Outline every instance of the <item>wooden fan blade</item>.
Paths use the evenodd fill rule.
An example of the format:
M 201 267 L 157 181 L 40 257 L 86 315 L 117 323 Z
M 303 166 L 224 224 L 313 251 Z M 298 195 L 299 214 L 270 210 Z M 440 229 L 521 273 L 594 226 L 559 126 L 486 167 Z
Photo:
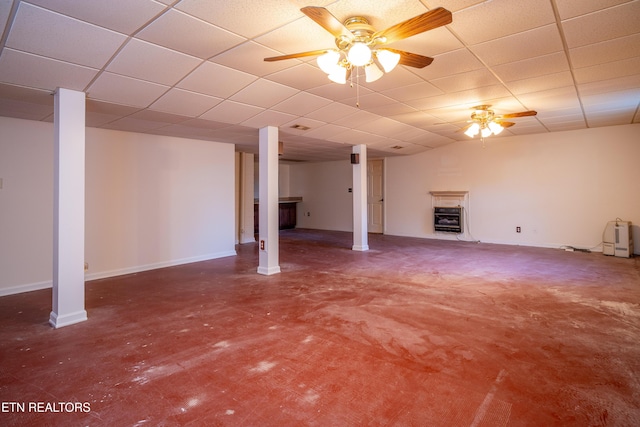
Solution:
M 500 124 L 503 128 L 507 128 L 512 126 L 516 124 L 513 122 L 507 122 L 499 120 L 495 120 L 496 123 Z
M 468 129 L 473 125 L 473 122 L 472 122 L 461 128 L 456 131 L 456 133 L 462 133 L 466 131 Z
M 389 48 L 384 49 L 401 55 L 400 59 L 399 64 L 412 67 L 419 68 L 423 68 L 428 65 L 432 63 L 434 59 L 430 57 L 428 57 L 413 53 Z
M 511 113 L 498 115 L 497 117 L 502 118 L 512 118 L 530 116 L 534 116 L 538 113 L 535 111 L 523 111 L 525 112 Z
M 434 29 L 452 22 L 452 15 L 449 10 L 439 7 L 430 11 L 378 32 L 373 35 L 373 39 L 385 37 L 384 43 L 390 43 L 401 40 L 426 31 Z
M 264 61 L 270 62 L 297 58 L 320 55 L 326 53 L 328 49 L 318 50 L 297 53 L 272 57 L 264 58 Z
M 341 22 L 326 9 L 323 7 L 308 6 L 301 9 L 302 12 L 330 33 L 336 38 L 346 37 L 348 40 L 352 40 L 354 36 Z

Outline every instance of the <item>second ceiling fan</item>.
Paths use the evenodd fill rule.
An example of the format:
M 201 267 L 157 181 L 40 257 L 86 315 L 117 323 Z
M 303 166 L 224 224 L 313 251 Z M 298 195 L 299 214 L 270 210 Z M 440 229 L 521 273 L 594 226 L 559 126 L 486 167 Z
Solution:
M 380 78 L 385 72 L 389 72 L 398 64 L 419 68 L 423 68 L 432 62 L 434 58 L 382 46 L 452 23 L 452 16 L 451 12 L 441 7 L 432 10 L 377 32 L 364 17 L 357 16 L 349 18 L 342 23 L 324 7 L 307 6 L 301 9 L 302 12 L 334 36 L 336 47 L 265 58 L 264 61 L 275 61 L 314 56 L 318 56 L 318 65 L 328 76 L 332 81 L 344 84 L 351 73 L 353 67 L 364 67 L 366 82 L 371 82 Z

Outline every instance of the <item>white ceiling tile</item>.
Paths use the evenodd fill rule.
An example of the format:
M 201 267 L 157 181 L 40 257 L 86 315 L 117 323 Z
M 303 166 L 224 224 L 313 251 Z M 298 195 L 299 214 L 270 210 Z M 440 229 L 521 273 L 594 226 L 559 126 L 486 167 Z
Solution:
M 311 138 L 324 139 L 328 139 L 333 136 L 340 133 L 345 132 L 348 128 L 341 126 L 333 124 L 328 124 L 320 127 L 309 130 L 305 135 Z
M 360 126 L 356 127 L 357 129 L 391 138 L 396 137 L 400 133 L 410 131 L 413 127 L 404 123 L 384 117 L 381 117 L 377 119 L 366 123 Z
M 151 109 L 192 117 L 196 117 L 201 115 L 221 102 L 221 98 L 214 97 L 184 90 L 177 88 L 173 88 L 166 93 L 149 107 Z
M 567 19 L 604 9 L 623 3 L 630 1 L 628 0 L 578 0 L 580 1 L 572 0 L 556 0 L 557 8 L 561 19 Z
M 201 65 L 182 80 L 177 86 L 184 89 L 192 91 L 222 98 L 227 98 L 248 85 L 258 77 L 207 61 Z
M 583 111 L 580 105 L 570 108 L 559 108 L 555 109 L 547 108 L 541 111 L 539 111 L 536 117 L 540 120 L 545 123 L 558 121 L 565 121 L 569 120 L 573 121 L 582 118 Z
M 422 69 L 416 69 L 411 71 L 424 79 L 428 80 L 449 76 L 452 74 L 462 73 L 483 68 L 483 64 L 466 48 L 462 48 L 435 56 L 433 62 L 428 66 Z
M 290 122 L 297 117 L 293 115 L 272 110 L 266 110 L 248 119 L 241 123 L 243 126 L 247 126 L 255 128 L 262 128 L 268 126 L 281 126 L 286 123 Z
M 347 131 L 331 136 L 329 140 L 336 142 L 353 145 L 363 144 L 370 143 L 374 139 L 372 134 L 358 130 L 348 129 Z
M 273 106 L 274 111 L 275 110 L 292 114 L 302 115 L 306 115 L 318 109 L 326 106 L 332 103 L 332 101 L 321 97 L 303 92 L 299 92 L 291 97 Z
M 136 119 L 128 117 L 125 117 L 109 123 L 108 123 L 99 127 L 109 129 L 115 129 L 123 131 L 143 133 L 147 132 L 151 130 L 161 128 L 166 126 L 166 124 L 161 122 Z
M 635 74 L 633 75 L 619 78 L 593 82 L 579 85 L 578 88 L 582 96 L 606 93 L 612 93 L 616 95 L 629 92 L 634 93 L 640 86 L 640 74 Z
M 243 43 L 246 39 L 214 26 L 206 22 L 176 10 L 172 9 L 160 17 L 135 36 L 139 38 L 162 46 L 204 59 L 208 59 L 237 45 Z
M 340 101 L 346 105 L 359 108 L 363 110 L 368 110 L 368 109 L 392 104 L 396 102 L 393 99 L 379 93 L 373 92 L 374 93 L 362 94 L 358 95 L 357 89 L 353 97 Z
M 126 39 L 124 35 L 34 6 L 27 3 L 21 2 L 6 43 L 7 47 L 94 68 L 102 68 Z
M 519 99 L 530 108 L 537 110 L 541 110 L 539 106 L 545 106 L 545 108 L 553 110 L 555 109 L 576 108 L 580 108 L 580 103 L 575 88 L 572 86 L 566 87 L 538 92 L 523 94 L 519 95 Z
M 589 127 L 595 127 L 610 126 L 632 124 L 635 112 L 635 110 L 630 111 L 628 110 L 610 110 L 612 111 L 591 113 L 587 111 L 586 114 L 587 120 Z
M 227 3 L 218 1 L 183 0 L 176 7 L 181 10 L 199 17 L 218 26 L 248 38 L 252 38 L 299 18 L 303 16 L 301 8 L 308 5 L 308 0 L 295 0 L 284 2 L 280 0 L 253 0 L 234 3 L 235 8 L 229 8 Z M 321 6 L 330 2 L 329 1 L 319 2 L 315 1 L 314 6 Z M 309 20 L 309 25 L 315 25 Z
M 633 1 L 598 12 L 563 21 L 562 26 L 567 42 L 568 48 L 574 48 L 590 44 L 601 42 L 612 39 L 638 33 L 638 18 L 640 15 L 640 1 Z
M 8 21 L 9 16 L 13 2 L 9 1 L 3 1 L 1 2 L 0 3 L 0 34 L 4 34 L 4 31 L 6 27 L 6 24 Z
M 130 118 L 141 120 L 175 124 L 184 122 L 190 119 L 189 117 L 185 116 L 147 109 L 142 109 L 128 116 Z
M 415 112 L 407 113 L 403 114 L 394 116 L 393 119 L 419 128 L 424 129 L 424 126 L 429 126 L 435 123 L 443 121 L 440 119 L 422 111 L 413 111 Z
M 582 96 L 582 99 L 585 110 L 592 112 L 598 110 L 619 110 L 623 109 L 628 110 L 633 110 L 637 109 L 640 98 L 640 87 L 628 91 L 603 93 L 584 96 Z
M 291 64 L 291 67 L 283 70 L 275 72 L 265 77 L 266 79 L 285 85 L 301 90 L 304 90 L 323 85 L 327 83 L 327 75 L 317 67 L 304 63 L 297 65 Z
M 339 1 L 330 3 L 327 8 L 340 22 L 344 22 L 347 18 L 355 16 L 364 16 L 376 30 L 381 30 L 409 19 L 426 12 L 428 10 L 419 0 L 399 0 L 392 2 L 378 2 L 373 8 L 370 0 L 352 0 L 348 1 Z
M 306 116 L 310 118 L 328 123 L 330 123 L 336 120 L 341 119 L 350 115 L 354 114 L 359 111 L 358 108 L 350 106 L 337 102 L 333 102 L 325 106 L 317 109 L 308 113 Z
M 556 25 L 552 24 L 536 28 L 516 34 L 473 45 L 469 48 L 487 65 L 496 65 L 523 60 L 532 57 L 536 57 L 563 51 L 563 44 Z M 530 42 L 535 39 L 535 43 Z
M 458 105 L 463 108 L 469 108 L 474 105 L 482 104 L 485 100 L 505 97 L 511 95 L 503 85 L 493 85 L 489 86 L 448 93 L 443 95 L 428 97 L 405 102 L 414 108 L 422 110 L 426 110 L 443 107 L 454 106 Z
M 374 91 L 379 92 L 394 89 L 401 88 L 407 85 L 416 84 L 422 82 L 424 80 L 412 71 L 416 69 L 415 68 L 403 66 L 398 66 L 390 72 L 385 74 L 379 79 L 373 82 L 367 83 L 365 80 L 366 77 L 363 69 L 359 74 L 359 82 Z
M 458 92 L 466 89 L 484 87 L 499 84 L 499 80 L 487 69 L 480 69 L 458 74 L 454 74 L 450 76 L 431 80 L 430 83 L 444 92 Z
M 368 107 L 367 110 L 375 114 L 385 117 L 389 117 L 409 113 L 417 110 L 403 103 L 398 102 L 394 102 L 388 104 L 377 106 Z
M 456 34 L 468 45 L 472 45 L 518 33 L 551 24 L 555 22 L 555 16 L 550 2 L 523 0 L 492 0 L 453 14 L 453 22 L 449 25 Z
M 270 62 L 264 61 L 264 58 L 280 55 L 279 53 L 252 41 L 247 41 L 220 54 L 211 59 L 211 62 L 219 64 L 251 74 L 261 77 L 291 67 L 294 63 L 291 61 L 284 61 Z
M 29 0 L 29 2 L 54 11 L 65 14 L 80 20 L 86 21 L 99 26 L 123 33 L 130 33 L 139 29 L 155 16 L 163 11 L 167 7 L 153 0 L 111 0 L 107 1 L 101 0 Z
M 0 58 L 0 82 L 54 91 L 58 86 L 79 91 L 83 91 L 90 81 L 94 78 L 98 71 L 90 68 L 72 64 L 10 49 L 4 49 Z
M 291 54 L 301 52 L 312 51 L 322 49 L 331 49 L 335 48 L 335 42 L 332 35 L 308 18 L 304 17 L 286 25 L 265 34 L 255 39 L 255 41 L 282 54 Z
M 373 93 L 372 91 L 366 87 L 359 86 L 358 88 L 349 84 L 336 84 L 327 79 L 328 84 L 310 89 L 306 91 L 322 97 L 337 101 L 354 98 L 356 89 L 360 90 L 361 95 Z
M 217 105 L 199 117 L 199 118 L 220 122 L 236 124 L 240 123 L 258 114 L 264 110 L 263 108 L 226 100 Z
M 191 56 L 140 40 L 131 39 L 115 57 L 105 70 L 127 76 L 172 86 L 202 63 L 201 59 Z
M 629 36 L 622 37 L 584 46 L 578 48 L 570 49 L 570 55 L 572 66 L 576 68 L 580 68 L 640 56 L 640 32 Z
M 5 84 L 0 84 L 0 116 L 4 116 L 29 120 L 44 120 L 53 115 L 54 109 L 54 100 L 51 91 L 27 88 Z
M 390 47 L 418 54 L 429 57 L 433 57 L 437 55 L 456 50 L 464 47 L 463 43 L 445 26 L 428 31 L 388 45 Z
M 500 79 L 506 82 L 517 80 L 521 80 L 548 74 L 553 74 L 565 71 L 569 71 L 569 65 L 564 53 L 560 52 L 556 52 L 548 55 L 534 57 L 518 61 L 495 66 L 492 69 Z
M 265 108 L 269 108 L 282 101 L 294 95 L 298 90 L 273 82 L 263 79 L 258 79 L 235 94 L 230 99 L 234 101 L 254 105 Z
M 313 55 L 299 59 L 265 62 L 264 57 L 335 47 L 333 36 L 298 10 L 306 0 L 240 0 L 232 2 L 195 0 L 83 0 L 46 0 L 0 1 L 0 29 L 5 28 L 0 54 L 0 115 L 52 122 L 51 90 L 59 86 L 88 91 L 87 125 L 232 143 L 236 149 L 257 153 L 257 126 L 278 124 L 287 142 L 287 152 L 306 161 L 347 159 L 352 143 L 369 144 L 370 154 L 382 157 L 411 154 L 459 141 L 475 145 L 480 144 L 457 131 L 469 121 L 471 106 L 490 103 L 497 114 L 531 109 L 539 112 L 537 117 L 515 119 L 516 125 L 502 133 L 507 136 L 586 128 L 585 110 L 591 127 L 639 121 L 640 65 L 639 0 L 439 0 L 438 5 L 426 0 L 391 0 L 374 4 L 369 0 L 319 0 L 340 21 L 351 16 L 365 16 L 377 30 L 394 25 L 439 5 L 454 12 L 452 24 L 395 42 L 391 47 L 435 58 L 432 64 L 421 69 L 402 65 L 376 82 L 366 83 L 354 73 L 347 85 L 334 84 L 318 69 Z M 308 124 L 312 129 L 306 131 L 285 128 L 292 123 Z M 561 34 L 566 38 L 572 61 L 567 60 Z M 29 93 L 47 94 L 45 103 Z M 391 150 L 390 144 L 403 145 L 403 150 Z
M 577 120 L 575 121 L 570 121 L 555 123 L 551 123 L 545 127 L 551 132 L 557 132 L 583 129 L 587 128 L 585 120 Z
M 87 99 L 86 104 L 86 116 L 85 118 L 87 127 L 100 127 L 117 120 L 125 116 L 129 116 L 139 110 L 139 108 L 120 105 L 102 102 L 90 99 Z
M 311 130 L 319 128 L 327 124 L 321 121 L 315 120 L 305 117 L 298 117 L 296 116 L 294 120 L 280 125 L 281 129 L 285 129 L 289 134 L 296 135 L 306 136 Z M 297 126 L 304 126 L 310 129 L 298 129 Z
M 344 126 L 351 129 L 360 127 L 377 119 L 379 117 L 376 115 L 366 111 L 360 110 L 354 114 L 348 116 L 334 121 L 334 124 Z
M 640 56 L 634 58 L 602 64 L 596 65 L 589 67 L 575 69 L 574 72 L 575 77 L 578 84 L 589 83 L 599 81 L 612 79 L 629 76 L 637 75 L 640 68 Z
M 566 71 L 558 73 L 550 74 L 537 77 L 511 81 L 506 83 L 507 88 L 514 94 L 518 95 L 526 93 L 537 92 L 553 89 L 572 86 L 574 82 L 570 71 Z
M 427 82 L 423 82 L 417 84 L 409 85 L 394 89 L 383 91 L 382 94 L 400 102 L 402 102 L 432 96 L 441 95 L 443 92 L 432 84 Z
M 91 85 L 88 90 L 88 96 L 93 99 L 100 100 L 132 106 L 141 107 L 147 107 L 167 91 L 170 87 L 106 72 L 101 74 Z

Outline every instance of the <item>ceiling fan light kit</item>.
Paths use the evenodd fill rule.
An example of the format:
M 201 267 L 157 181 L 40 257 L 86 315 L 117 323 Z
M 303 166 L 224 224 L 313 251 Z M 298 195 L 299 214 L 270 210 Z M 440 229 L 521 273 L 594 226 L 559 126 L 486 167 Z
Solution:
M 514 118 L 528 116 L 534 116 L 538 113 L 532 110 L 508 114 L 498 115 L 491 109 L 491 105 L 481 105 L 471 108 L 475 111 L 471 115 L 471 120 L 469 125 L 461 129 L 466 135 L 472 138 L 479 134 L 482 140 L 487 137 L 500 134 L 506 128 L 516 124 L 512 122 L 504 121 L 505 118 Z
M 342 84 L 346 83 L 354 67 L 364 67 L 366 82 L 373 82 L 390 72 L 399 64 L 419 68 L 423 68 L 432 62 L 433 58 L 395 49 L 378 48 L 378 46 L 404 39 L 420 33 L 446 25 L 452 22 L 452 15 L 450 11 L 440 7 L 432 10 L 380 31 L 375 31 L 366 18 L 358 16 L 348 18 L 342 23 L 324 7 L 307 6 L 301 9 L 302 12 L 334 36 L 337 49 L 330 49 L 304 52 L 267 58 L 264 61 L 274 61 L 320 55 L 317 59 L 317 63 L 321 70 L 326 73 L 331 81 Z

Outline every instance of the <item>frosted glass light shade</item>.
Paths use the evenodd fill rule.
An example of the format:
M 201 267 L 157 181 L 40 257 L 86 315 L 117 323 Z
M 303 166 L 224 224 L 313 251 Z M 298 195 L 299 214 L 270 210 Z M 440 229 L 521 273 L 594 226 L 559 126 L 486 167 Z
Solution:
M 481 129 L 481 135 L 483 138 L 486 137 L 490 136 L 492 133 L 491 129 L 487 127 L 485 127 Z
M 385 74 L 382 71 L 376 64 L 372 62 L 369 65 L 365 66 L 365 70 L 366 82 L 373 82 L 377 80 Z
M 340 55 L 338 51 L 330 50 L 325 53 L 317 58 L 317 63 L 321 70 L 327 74 L 331 74 L 336 71 L 336 67 L 339 67 L 338 63 L 340 59 Z
M 347 72 L 347 68 L 346 68 L 342 66 L 337 66 L 335 70 L 335 71 L 328 75 L 328 78 L 335 83 L 344 84 L 346 83 Z
M 467 136 L 472 137 L 473 137 L 479 133 L 480 127 L 478 123 L 474 123 L 464 132 Z
M 360 42 L 356 42 L 349 50 L 347 57 L 350 63 L 354 66 L 363 66 L 369 63 L 371 60 L 372 52 L 366 44 Z
M 495 122 L 490 122 L 488 126 L 495 135 L 497 135 L 502 132 L 504 128 L 499 123 Z
M 376 51 L 376 56 L 378 60 L 383 67 L 385 72 L 389 72 L 393 70 L 399 62 L 401 56 L 400 54 L 383 49 L 380 49 Z

